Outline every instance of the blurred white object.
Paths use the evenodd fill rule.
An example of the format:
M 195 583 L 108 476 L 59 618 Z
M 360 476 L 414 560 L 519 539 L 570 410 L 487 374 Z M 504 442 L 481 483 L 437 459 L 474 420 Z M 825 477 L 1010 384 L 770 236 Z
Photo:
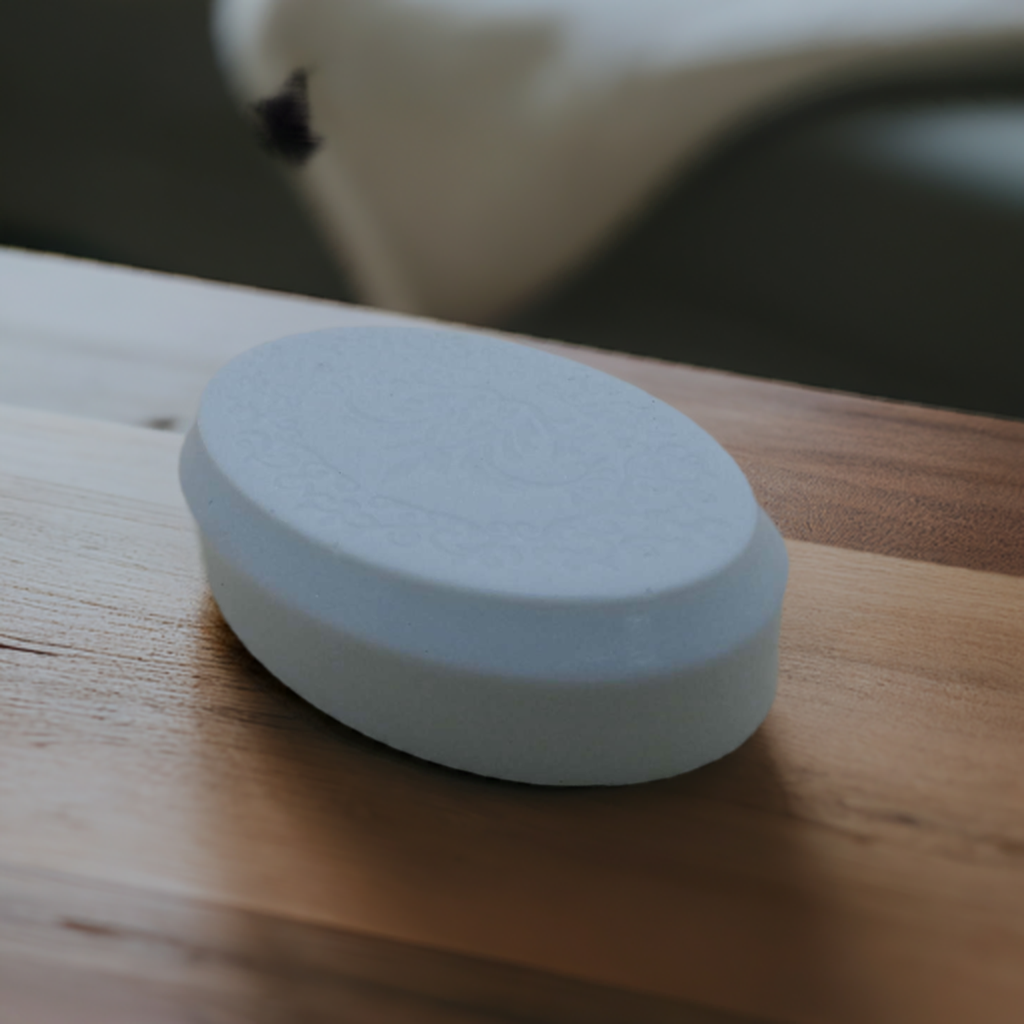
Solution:
M 241 100 L 249 106 L 278 93 L 296 72 L 307 72 L 312 126 L 323 142 L 297 176 L 333 244 L 371 303 L 456 320 L 488 321 L 542 291 L 626 221 L 659 186 L 724 132 L 761 108 L 841 79 L 851 80 L 894 68 L 977 57 L 979 52 L 1024 49 L 1024 0 L 216 0 L 213 31 L 223 66 Z

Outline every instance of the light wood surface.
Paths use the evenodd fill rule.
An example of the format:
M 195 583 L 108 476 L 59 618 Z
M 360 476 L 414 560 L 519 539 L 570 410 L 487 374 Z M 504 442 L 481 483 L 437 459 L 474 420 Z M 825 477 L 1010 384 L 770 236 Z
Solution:
M 751 478 L 760 499 L 787 536 L 849 548 L 1024 575 L 1024 424 L 821 391 L 556 343 L 522 339 L 626 379 L 685 411 L 727 447 Z M 204 384 L 220 365 L 249 346 L 287 334 L 335 326 L 377 323 L 431 323 L 341 304 L 0 247 L 0 402 L 180 431 L 192 420 Z
M 400 756 L 319 714 L 273 680 L 241 650 L 209 600 L 174 474 L 180 435 L 8 405 L 0 409 L 0 1021 L 238 1021 L 905 1022 L 1020 1021 L 1024 990 L 1024 559 L 1017 498 L 1024 483 L 1024 425 L 814 392 L 599 353 L 575 353 L 713 420 L 787 535 L 794 569 L 785 607 L 780 695 L 763 729 L 736 754 L 686 777 L 625 789 L 552 791 L 479 779 Z

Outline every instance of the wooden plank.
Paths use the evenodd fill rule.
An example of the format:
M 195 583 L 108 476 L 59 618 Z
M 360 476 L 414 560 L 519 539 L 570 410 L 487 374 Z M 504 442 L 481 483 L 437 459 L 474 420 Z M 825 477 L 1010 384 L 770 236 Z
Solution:
M 788 538 L 1024 576 L 1024 423 L 873 400 L 757 380 L 573 346 L 539 343 L 544 347 L 626 379 L 681 409 L 717 437 L 743 465 L 760 499 Z M 225 360 L 256 343 L 297 331 L 347 324 L 409 322 L 429 323 L 339 304 L 74 260 L 0 250 L 0 401 L 144 425 L 185 429 L 207 379 Z
M 597 986 L 596 1007 L 607 987 L 664 1000 L 758 1018 L 800 1021 L 1012 1021 L 1024 1001 L 1024 702 L 1018 663 L 1024 644 L 1024 579 L 796 542 L 784 623 L 780 695 L 763 729 L 733 757 L 681 778 L 626 789 L 554 791 L 487 781 L 398 755 L 320 715 L 268 676 L 239 648 L 206 595 L 186 514 L 153 480 L 174 477 L 175 438 L 154 433 L 7 409 L 0 431 L 0 681 L 0 861 L 14 872 L 32 869 L 235 912 L 452 956 L 453 972 L 478 959 L 557 977 Z M 208 982 L 216 995 L 233 985 L 250 995 L 258 972 Z M 305 967 L 301 956 L 283 967 L 299 1000 Z M 225 957 L 250 955 L 228 932 Z M 52 917 L 67 916 L 55 894 Z
M 334 326 L 399 319 L 374 311 L 313 299 L 58 256 L 0 248 L 0 402 L 122 422 L 183 430 L 194 416 L 197 399 L 207 379 L 226 360 L 257 343 L 288 334 Z
M 174 895 L 87 880 L 54 872 L 0 867 L 0 1021 L 95 1021 L 99 1024 L 127 1024 L 205 1020 L 252 1022 L 358 1022 L 456 1024 L 526 1021 L 547 1024 L 744 1024 L 745 1018 L 503 964 Z

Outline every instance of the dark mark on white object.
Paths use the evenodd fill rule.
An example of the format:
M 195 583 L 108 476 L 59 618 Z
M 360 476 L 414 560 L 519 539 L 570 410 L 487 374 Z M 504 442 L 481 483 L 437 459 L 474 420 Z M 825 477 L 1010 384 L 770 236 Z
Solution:
M 291 164 L 303 165 L 320 146 L 323 140 L 311 130 L 308 94 L 308 74 L 300 70 L 293 73 L 278 93 L 254 104 L 252 109 L 256 119 L 260 142 L 267 151 Z

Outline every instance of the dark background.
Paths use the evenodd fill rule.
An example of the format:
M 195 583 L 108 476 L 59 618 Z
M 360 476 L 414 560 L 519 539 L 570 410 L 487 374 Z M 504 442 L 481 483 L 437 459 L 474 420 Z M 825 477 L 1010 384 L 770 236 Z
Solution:
M 671 184 L 621 236 L 576 276 L 498 326 L 760 375 L 1007 415 L 1024 416 L 1024 63 L 993 58 L 938 75 L 882 82 L 857 92 L 833 93 L 799 109 L 778 110 L 737 132 L 695 169 Z M 222 85 L 209 44 L 207 0 L 1 0 L 0 5 L 0 242 L 337 299 L 357 298 L 289 187 L 285 172 L 264 155 Z

